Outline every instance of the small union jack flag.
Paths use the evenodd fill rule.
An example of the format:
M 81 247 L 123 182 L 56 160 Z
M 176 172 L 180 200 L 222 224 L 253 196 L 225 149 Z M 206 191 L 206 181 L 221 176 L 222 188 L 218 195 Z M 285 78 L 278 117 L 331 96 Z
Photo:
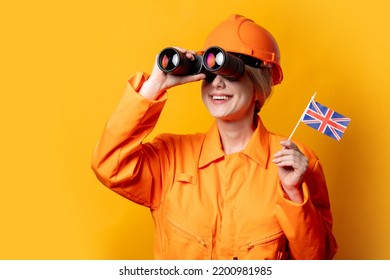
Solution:
M 345 131 L 351 120 L 351 119 L 346 117 L 323 105 L 317 102 L 312 99 L 307 108 L 302 118 L 302 122 L 311 127 L 322 133 L 331 137 L 339 141 L 343 135 Z

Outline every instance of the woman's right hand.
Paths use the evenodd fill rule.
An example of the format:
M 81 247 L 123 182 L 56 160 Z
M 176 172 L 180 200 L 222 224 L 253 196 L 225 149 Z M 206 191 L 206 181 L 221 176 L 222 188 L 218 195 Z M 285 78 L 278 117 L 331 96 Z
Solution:
M 157 55 L 155 61 L 151 74 L 149 78 L 142 86 L 139 92 L 142 96 L 150 99 L 154 99 L 160 94 L 168 89 L 178 85 L 201 80 L 205 78 L 205 74 L 201 74 L 181 76 L 171 75 L 161 71 L 157 64 Z M 174 47 L 179 51 L 186 55 L 191 61 L 195 59 L 196 52 L 192 51 L 188 51 L 184 48 Z

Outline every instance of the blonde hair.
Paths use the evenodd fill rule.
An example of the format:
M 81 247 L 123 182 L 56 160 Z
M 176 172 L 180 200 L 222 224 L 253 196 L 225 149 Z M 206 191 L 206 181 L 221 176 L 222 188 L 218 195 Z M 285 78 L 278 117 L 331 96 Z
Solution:
M 251 67 L 246 65 L 246 71 L 255 88 L 255 93 L 257 97 L 258 101 L 256 102 L 255 109 L 255 114 L 257 114 L 260 110 L 269 96 L 271 95 L 273 83 L 272 82 L 272 68 L 265 66 L 258 68 Z

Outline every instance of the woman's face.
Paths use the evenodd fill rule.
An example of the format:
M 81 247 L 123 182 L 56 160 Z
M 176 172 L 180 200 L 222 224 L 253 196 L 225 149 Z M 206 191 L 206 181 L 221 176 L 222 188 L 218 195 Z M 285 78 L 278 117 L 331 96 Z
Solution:
M 233 121 L 242 119 L 246 117 L 253 117 L 255 101 L 255 90 L 252 82 L 246 73 L 237 81 L 230 81 L 218 75 L 215 78 L 212 82 L 207 82 L 205 79 L 202 83 L 202 98 L 205 105 L 210 113 L 213 117 L 227 121 Z

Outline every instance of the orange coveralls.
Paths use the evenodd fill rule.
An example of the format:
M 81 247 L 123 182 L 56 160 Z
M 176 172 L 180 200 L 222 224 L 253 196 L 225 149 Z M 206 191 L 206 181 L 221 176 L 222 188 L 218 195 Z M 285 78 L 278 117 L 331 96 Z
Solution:
M 150 208 L 154 222 L 155 234 L 154 254 L 157 259 L 332 259 L 338 247 L 332 233 L 332 218 L 327 188 L 321 165 L 315 154 L 303 145 L 297 144 L 310 161 L 302 185 L 305 201 L 300 205 L 288 200 L 279 182 L 277 166 L 271 162 L 273 154 L 282 148 L 279 142 L 284 138 L 267 131 L 259 118 L 258 126 L 246 148 L 241 152 L 225 155 L 221 146 L 218 129 L 215 123 L 208 132 L 189 135 L 161 134 L 149 143 L 143 143 L 144 139 L 154 128 L 167 98 L 166 91 L 155 100 L 146 99 L 137 92 L 147 78 L 146 74 L 138 73 L 130 79 L 117 108 L 110 117 L 105 129 L 93 153 L 92 168 L 101 182 L 115 192 L 136 203 Z

